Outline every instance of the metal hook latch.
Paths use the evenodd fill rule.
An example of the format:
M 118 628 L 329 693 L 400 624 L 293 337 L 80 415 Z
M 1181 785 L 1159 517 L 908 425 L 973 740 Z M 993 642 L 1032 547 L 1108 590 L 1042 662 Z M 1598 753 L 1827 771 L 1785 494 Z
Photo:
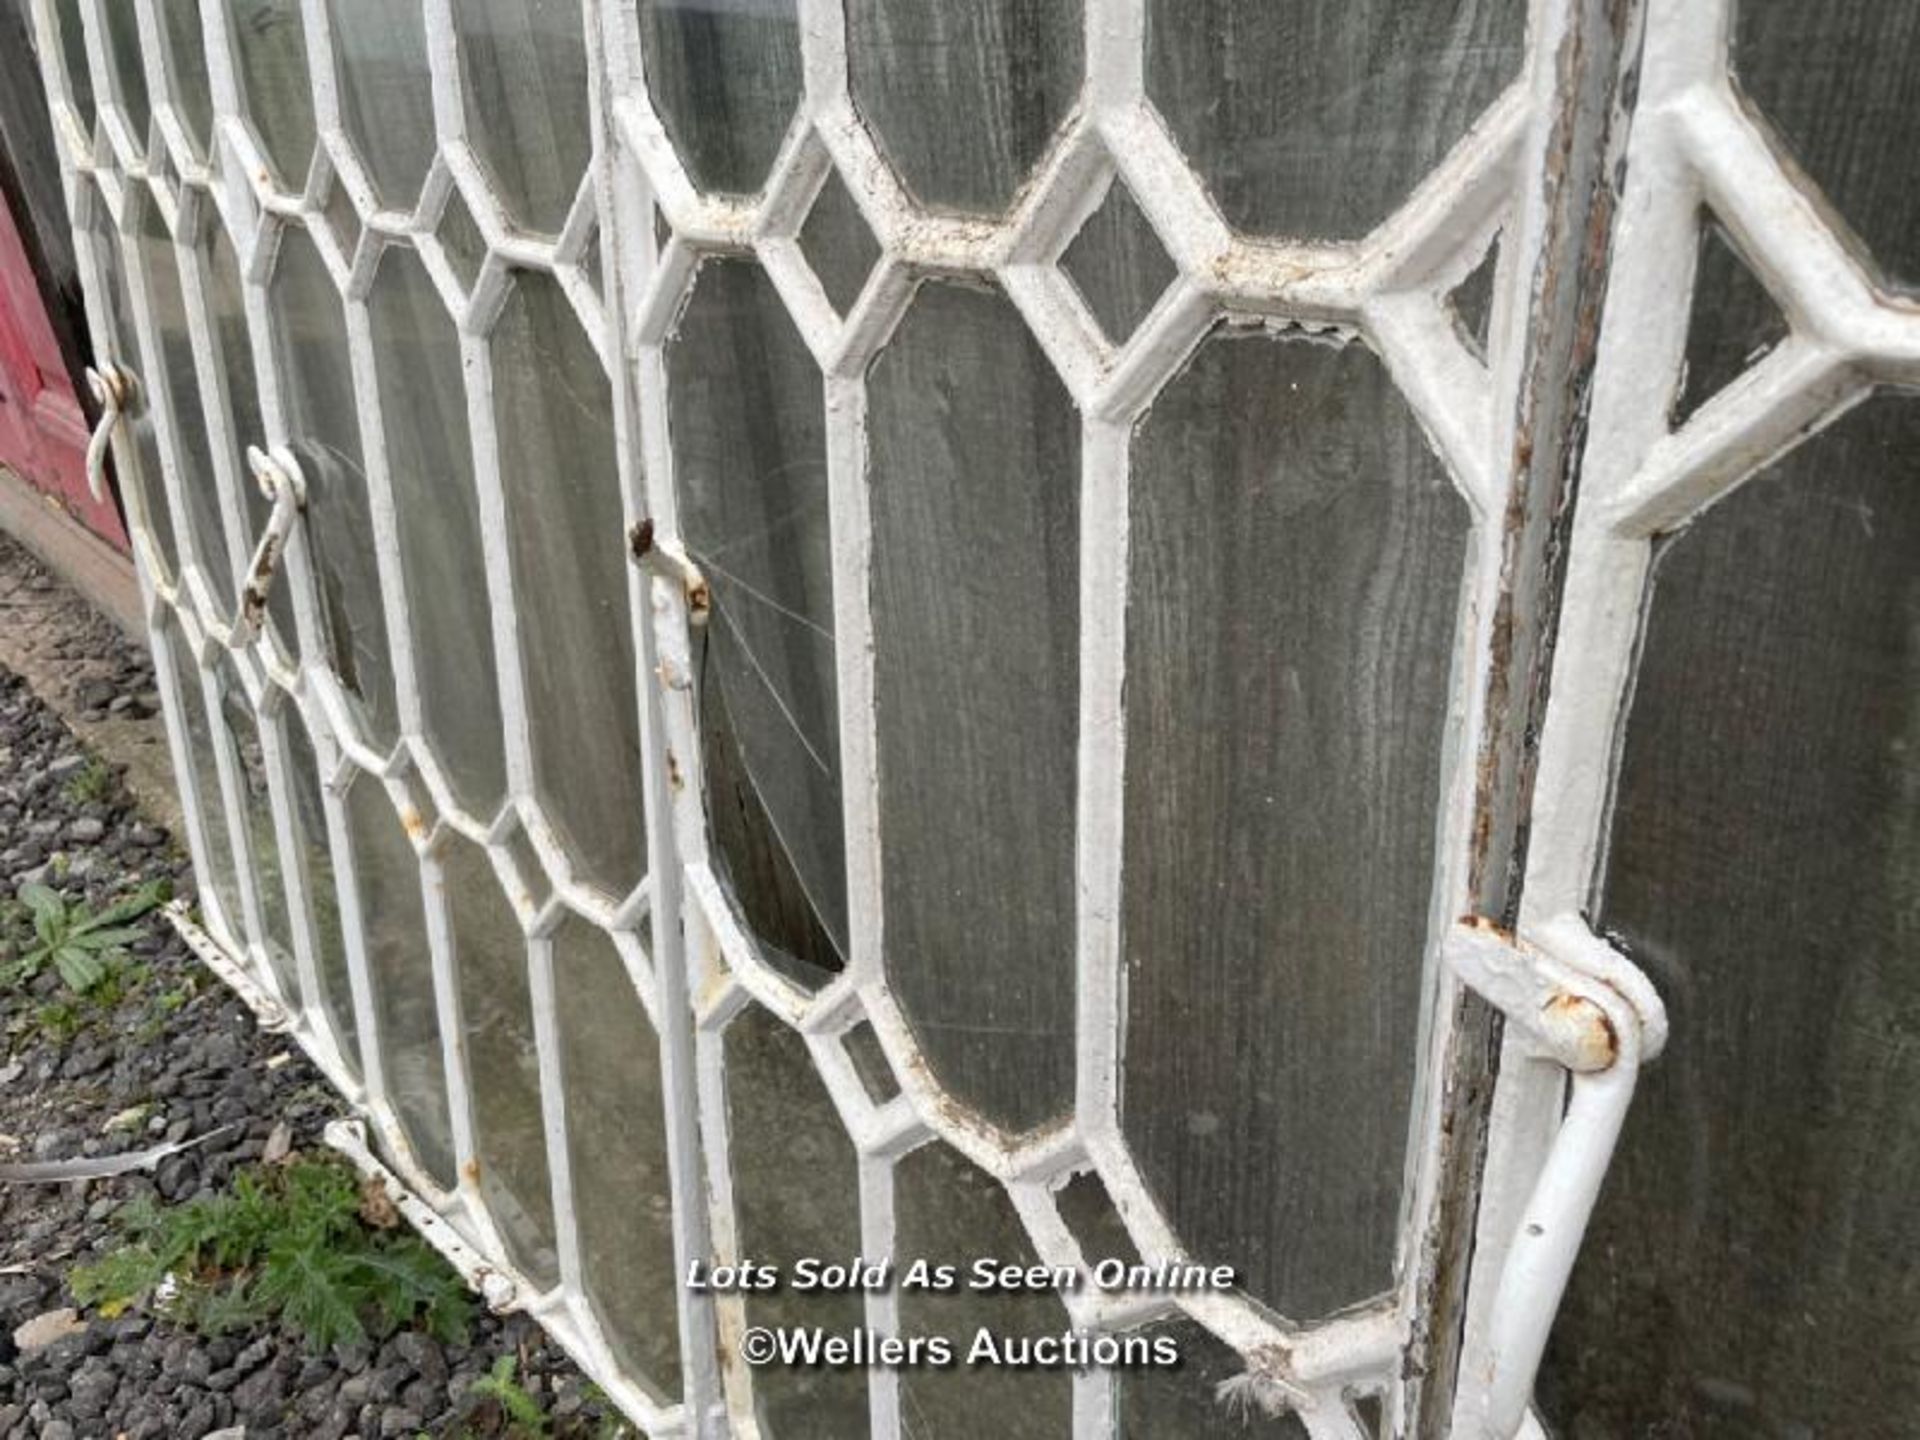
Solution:
M 271 503 L 267 522 L 246 569 L 234 607 L 234 618 L 224 642 L 234 649 L 256 638 L 263 624 L 272 584 L 278 571 L 280 557 L 295 520 L 305 508 L 307 493 L 304 477 L 291 458 L 278 457 L 257 447 L 249 447 L 246 459 L 260 489 Z
M 679 583 L 687 601 L 689 622 L 695 626 L 705 625 L 711 606 L 711 592 L 703 572 L 677 540 L 656 535 L 653 519 L 649 518 L 636 523 L 629 532 L 630 551 L 634 562 L 671 577 Z
M 1456 924 L 1445 944 L 1446 959 L 1459 978 L 1502 1011 L 1545 1059 L 1566 1068 L 1571 1078 L 1566 1109 L 1509 1245 L 1496 1285 L 1488 1336 L 1492 1367 L 1486 1399 L 1487 1434 L 1504 1438 L 1520 1433 L 1527 1420 L 1535 1375 L 1633 1094 L 1640 1066 L 1660 1054 L 1668 1035 L 1667 1019 L 1660 997 L 1643 972 L 1596 935 L 1579 916 L 1568 916 L 1531 931 L 1526 942 L 1475 916 Z
M 100 408 L 100 415 L 91 433 L 85 456 L 85 466 L 90 494 L 96 503 L 107 504 L 104 466 L 113 431 L 131 406 L 138 385 L 132 372 L 110 361 L 104 361 L 97 367 L 88 367 L 84 373 L 89 387 Z

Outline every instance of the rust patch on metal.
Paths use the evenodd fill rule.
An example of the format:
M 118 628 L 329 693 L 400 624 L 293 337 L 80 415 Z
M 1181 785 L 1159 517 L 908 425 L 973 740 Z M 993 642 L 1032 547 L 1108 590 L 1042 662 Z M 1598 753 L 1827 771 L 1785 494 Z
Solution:
M 648 517 L 637 522 L 629 529 L 628 538 L 632 559 L 636 562 L 643 562 L 653 547 L 655 525 L 652 518 Z
M 670 788 L 677 792 L 684 788 L 684 778 L 676 755 L 670 748 L 666 753 L 666 759 L 668 778 Z
M 419 842 L 424 840 L 428 828 L 424 818 L 414 806 L 407 804 L 401 808 L 400 817 L 404 830 L 412 840 Z
M 1557 1055 L 1572 1071 L 1589 1072 L 1604 1070 L 1612 1066 L 1618 1055 L 1619 1035 L 1604 1009 L 1589 999 L 1562 992 L 1547 1002 L 1541 1014 L 1540 1032 L 1549 1039 Z
M 479 1183 L 481 1172 L 480 1162 L 477 1156 L 469 1159 L 461 1165 L 460 1172 L 463 1179 L 476 1185 Z

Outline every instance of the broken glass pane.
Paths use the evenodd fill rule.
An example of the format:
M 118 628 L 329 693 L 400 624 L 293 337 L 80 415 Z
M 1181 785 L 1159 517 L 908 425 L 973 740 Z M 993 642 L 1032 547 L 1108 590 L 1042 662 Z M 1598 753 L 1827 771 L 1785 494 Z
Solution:
M 725 260 L 702 267 L 687 312 L 667 351 L 680 521 L 686 543 L 711 585 L 711 615 L 696 651 L 709 813 L 716 860 L 752 931 L 765 943 L 769 960 L 802 985 L 816 986 L 841 968 L 846 948 L 846 907 L 824 408 L 820 372 L 763 269 Z

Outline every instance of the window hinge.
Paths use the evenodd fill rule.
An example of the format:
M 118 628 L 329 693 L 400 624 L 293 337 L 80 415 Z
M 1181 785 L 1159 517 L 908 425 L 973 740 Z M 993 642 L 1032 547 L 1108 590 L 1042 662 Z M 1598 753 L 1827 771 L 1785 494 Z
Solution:
M 1535 1374 L 1635 1088 L 1640 1066 L 1658 1056 L 1667 1039 L 1667 1018 L 1658 993 L 1642 971 L 1572 915 L 1533 930 L 1523 940 L 1480 918 L 1468 917 L 1451 930 L 1444 950 L 1448 963 L 1461 980 L 1497 1007 L 1544 1060 L 1562 1066 L 1571 1076 L 1566 1109 L 1505 1254 L 1489 1319 L 1490 1374 L 1486 1399 L 1487 1433 L 1505 1440 L 1520 1433 L 1527 1422 Z
M 85 456 L 85 467 L 90 494 L 96 503 L 107 504 L 104 468 L 112 433 L 131 405 L 137 388 L 137 382 L 132 372 L 111 361 L 102 361 L 98 367 L 88 367 L 84 375 L 101 412 L 91 433 Z
M 695 626 L 705 625 L 709 615 L 711 596 L 707 580 L 699 567 L 677 540 L 656 534 L 654 521 L 650 518 L 637 522 L 629 532 L 630 551 L 633 562 L 679 582 L 687 604 L 689 623 Z
M 260 489 L 271 504 L 267 522 L 247 566 L 233 608 L 234 618 L 221 640 L 230 648 L 238 648 L 257 638 L 265 619 L 272 586 L 278 573 L 281 556 L 295 520 L 304 511 L 308 490 L 298 465 L 290 457 L 249 446 L 247 461 Z

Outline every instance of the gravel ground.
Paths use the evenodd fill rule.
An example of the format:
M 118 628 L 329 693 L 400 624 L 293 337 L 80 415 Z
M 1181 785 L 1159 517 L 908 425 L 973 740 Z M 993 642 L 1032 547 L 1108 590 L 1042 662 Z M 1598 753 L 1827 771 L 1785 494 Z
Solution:
M 201 966 L 157 914 L 126 958 L 118 999 L 77 1001 L 50 969 L 28 983 L 0 988 L 0 1163 L 104 1155 L 220 1132 L 201 1146 L 166 1157 L 152 1172 L 59 1184 L 0 1184 L 0 1438 L 309 1436 L 492 1436 L 516 1434 L 495 1400 L 473 1396 L 471 1386 L 501 1355 L 516 1354 L 521 1385 L 547 1410 L 554 1436 L 624 1435 L 580 1373 L 523 1318 L 477 1314 L 467 1345 L 449 1346 L 409 1329 L 384 1341 L 312 1353 L 300 1339 L 266 1326 L 209 1338 L 137 1312 L 108 1320 L 80 1309 L 78 1330 L 45 1344 L 38 1332 L 60 1328 L 47 1314 L 77 1305 L 66 1286 L 70 1269 L 118 1243 L 114 1212 L 137 1195 L 172 1204 L 223 1188 L 238 1167 L 280 1150 L 318 1147 L 320 1129 L 343 1109 L 318 1073 L 286 1039 L 257 1032 L 245 1007 Z M 93 762 L 69 728 L 15 673 L 0 668 L 0 902 L 30 879 L 53 885 L 99 909 L 143 881 L 168 879 L 180 895 L 192 894 L 191 870 L 170 833 L 135 807 L 116 773 L 93 771 L 97 787 L 73 783 Z M 116 715 L 152 702 L 148 657 L 107 624 L 75 624 L 75 662 L 95 677 L 86 708 Z M 46 579 L 15 546 L 0 547 L 0 598 L 25 581 L 44 597 Z

